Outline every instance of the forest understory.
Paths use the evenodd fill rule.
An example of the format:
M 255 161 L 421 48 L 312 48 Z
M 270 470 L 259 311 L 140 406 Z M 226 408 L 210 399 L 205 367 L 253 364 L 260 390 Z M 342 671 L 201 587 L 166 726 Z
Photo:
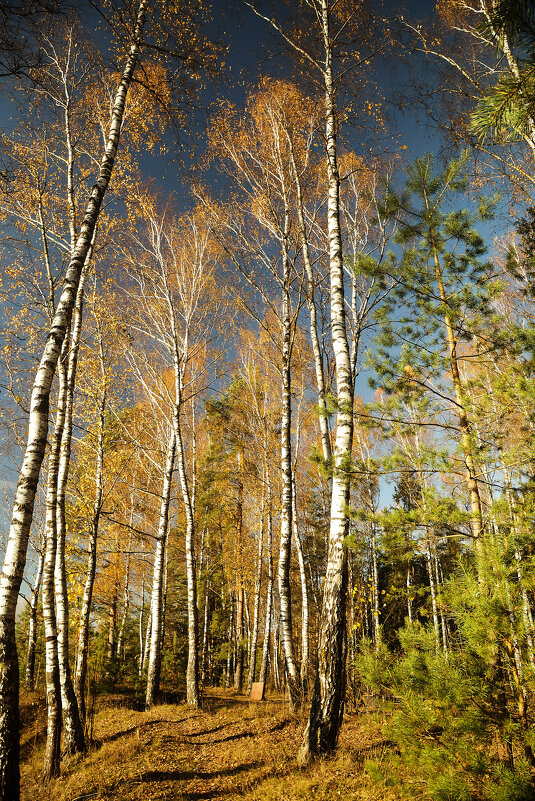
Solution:
M 21 801 L 113 801 L 135 801 L 139 799 L 185 801 L 248 799 L 252 801 L 358 799 L 365 801 L 398 801 L 411 798 L 426 800 L 436 796 L 436 787 L 406 763 L 407 754 L 390 737 L 395 701 L 367 695 L 347 710 L 336 754 L 316 761 L 305 770 L 298 768 L 295 756 L 301 739 L 306 716 L 292 713 L 286 698 L 279 694 L 270 694 L 261 702 L 253 702 L 246 696 L 222 688 L 206 688 L 202 700 L 202 710 L 195 710 L 183 703 L 162 703 L 145 712 L 143 698 L 125 687 L 119 692 L 100 695 L 92 705 L 87 756 L 66 758 L 61 776 L 47 785 L 42 784 L 41 771 L 46 735 L 46 715 L 43 700 L 35 693 L 26 693 L 21 700 L 22 731 L 21 742 Z M 486 798 L 487 778 L 483 774 L 466 797 L 451 788 L 442 795 L 443 799 Z M 511 799 L 524 798 L 511 787 Z
M 74 757 L 64 762 L 63 775 L 44 787 L 41 781 L 41 770 L 46 734 L 46 713 L 42 698 L 29 693 L 21 699 L 23 730 L 21 741 L 21 765 L 22 799 L 26 801 L 56 801 L 160 799 L 187 801 L 234 799 L 313 799 L 319 801 L 338 798 L 394 801 L 408 796 L 400 794 L 400 784 L 419 798 L 426 798 L 423 783 L 398 767 L 395 773 L 396 745 L 383 737 L 382 728 L 390 719 L 387 709 L 379 709 L 347 713 L 336 755 L 316 762 L 305 771 L 298 768 L 295 755 L 302 736 L 304 718 L 292 713 L 285 699 L 275 693 L 261 702 L 251 702 L 247 696 L 217 688 L 206 688 L 200 712 L 180 703 L 156 705 L 150 712 L 141 711 L 144 700 L 128 692 L 100 696 L 96 702 L 91 745 L 87 757 Z M 378 775 L 387 763 L 392 766 L 379 781 Z

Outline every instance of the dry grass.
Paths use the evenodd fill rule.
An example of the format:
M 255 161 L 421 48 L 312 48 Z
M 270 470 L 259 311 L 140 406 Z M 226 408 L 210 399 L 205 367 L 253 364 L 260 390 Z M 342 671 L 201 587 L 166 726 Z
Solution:
M 147 713 L 110 705 L 111 699 L 103 699 L 94 724 L 94 746 L 85 758 L 66 761 L 62 767 L 62 776 L 44 788 L 40 783 L 45 719 L 42 706 L 32 697 L 24 707 L 22 801 L 133 801 L 139 799 L 185 801 L 249 799 L 253 801 L 312 799 L 316 801 L 329 801 L 340 798 L 373 801 L 395 801 L 398 797 L 386 782 L 371 779 L 366 769 L 367 759 L 381 760 L 385 754 L 378 726 L 368 718 L 347 717 L 336 756 L 316 763 L 304 772 L 296 767 L 296 756 L 304 722 L 291 714 L 283 700 L 274 697 L 258 704 L 224 690 L 214 690 L 205 695 L 202 713 L 180 705 L 161 705 Z

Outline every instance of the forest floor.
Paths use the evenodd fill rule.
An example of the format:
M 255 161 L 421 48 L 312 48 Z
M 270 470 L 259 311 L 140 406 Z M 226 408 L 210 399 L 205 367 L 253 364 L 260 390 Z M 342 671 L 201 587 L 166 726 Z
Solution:
M 63 763 L 61 776 L 44 788 L 41 783 L 42 760 L 46 733 L 46 710 L 42 699 L 32 696 L 21 698 L 22 730 L 22 801 L 133 801 L 139 799 L 185 801 L 250 799 L 250 801 L 362 799 L 369 801 L 395 801 L 399 797 L 389 785 L 387 770 L 383 779 L 379 764 L 389 749 L 382 737 L 380 715 L 346 714 L 337 752 L 333 757 L 318 761 L 306 770 L 297 769 L 296 756 L 304 726 L 303 719 L 291 714 L 284 699 L 268 696 L 263 702 L 251 702 L 248 698 L 221 689 L 210 689 L 204 693 L 202 711 L 195 711 L 182 704 L 161 704 L 147 712 L 132 709 L 127 696 L 111 695 L 99 697 L 93 721 L 93 742 L 86 757 L 66 759 Z

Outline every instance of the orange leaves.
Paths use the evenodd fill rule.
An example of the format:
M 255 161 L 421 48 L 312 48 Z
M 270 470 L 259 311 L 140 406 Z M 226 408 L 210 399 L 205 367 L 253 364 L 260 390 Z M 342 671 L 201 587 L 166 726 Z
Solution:
M 469 15 L 470 10 L 467 6 L 466 0 L 437 0 L 436 5 L 436 10 L 437 16 L 441 18 L 447 25 L 452 27 L 457 26 L 464 21 Z

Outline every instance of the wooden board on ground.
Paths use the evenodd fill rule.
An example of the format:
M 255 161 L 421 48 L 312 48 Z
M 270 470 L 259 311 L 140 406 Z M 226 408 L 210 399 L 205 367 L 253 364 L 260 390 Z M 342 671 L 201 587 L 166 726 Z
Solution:
M 262 701 L 264 697 L 264 683 L 262 682 L 252 683 L 252 686 L 250 696 L 250 701 Z

